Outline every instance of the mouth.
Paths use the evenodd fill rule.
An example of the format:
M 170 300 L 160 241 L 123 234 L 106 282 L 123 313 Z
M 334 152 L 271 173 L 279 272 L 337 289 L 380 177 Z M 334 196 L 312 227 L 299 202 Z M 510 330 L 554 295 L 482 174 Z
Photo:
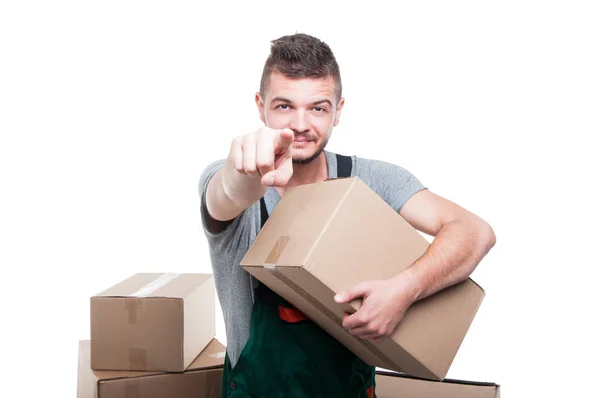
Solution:
M 309 142 L 313 140 L 305 136 L 295 136 L 294 138 L 294 142 Z

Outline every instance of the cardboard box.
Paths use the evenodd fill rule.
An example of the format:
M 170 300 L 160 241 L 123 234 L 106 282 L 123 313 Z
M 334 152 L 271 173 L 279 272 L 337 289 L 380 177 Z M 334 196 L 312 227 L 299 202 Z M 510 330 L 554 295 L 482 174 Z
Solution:
M 218 340 L 213 339 L 195 360 L 191 364 L 185 372 L 174 373 L 156 372 L 110 371 L 95 371 L 90 368 L 90 340 L 79 342 L 79 356 L 77 398 L 217 398 L 221 396 L 222 371 L 225 353 L 225 348 Z
M 123 370 L 179 372 L 185 370 L 214 337 L 216 332 L 215 317 L 215 290 L 213 277 L 209 274 L 163 274 L 139 273 L 100 293 L 90 299 L 91 331 L 91 368 L 95 370 Z
M 361 305 L 357 302 L 340 305 L 334 301 L 334 295 L 364 281 L 390 278 L 414 263 L 429 248 L 429 242 L 381 198 L 358 178 L 344 178 L 293 187 L 287 190 L 241 262 L 242 267 L 291 303 L 366 362 L 375 366 L 425 378 L 443 380 L 484 297 L 484 291 L 470 278 L 412 305 L 391 338 L 376 344 L 362 340 L 348 333 L 342 326 L 343 312 L 354 313 Z
M 376 375 L 376 386 L 375 391 L 378 398 L 477 398 L 500 398 L 500 386 L 494 383 L 485 383 L 459 380 L 447 379 L 443 381 L 435 381 L 416 378 L 406 375 L 388 372 L 378 371 Z

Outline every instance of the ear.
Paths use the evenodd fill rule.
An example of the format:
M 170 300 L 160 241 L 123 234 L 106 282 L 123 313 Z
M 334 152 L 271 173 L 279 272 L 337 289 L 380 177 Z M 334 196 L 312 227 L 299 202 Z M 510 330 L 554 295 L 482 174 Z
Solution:
M 345 99 L 342 97 L 339 102 L 336 108 L 336 114 L 333 126 L 337 126 L 337 125 L 339 122 L 340 117 L 343 107 L 345 103 Z
M 264 109 L 264 103 L 259 92 L 258 91 L 255 95 L 255 101 L 259 112 L 259 116 L 262 122 L 266 125 Z

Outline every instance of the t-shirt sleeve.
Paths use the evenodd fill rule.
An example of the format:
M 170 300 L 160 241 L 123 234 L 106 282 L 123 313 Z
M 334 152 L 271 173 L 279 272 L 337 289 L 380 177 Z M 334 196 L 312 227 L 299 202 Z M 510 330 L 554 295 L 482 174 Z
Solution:
M 225 159 L 214 162 L 208 165 L 201 175 L 199 183 L 200 208 L 203 230 L 209 239 L 229 234 L 232 230 L 239 229 L 240 222 L 245 223 L 251 221 L 251 207 L 245 210 L 233 220 L 225 222 L 214 220 L 208 213 L 206 205 L 206 191 L 209 183 L 216 173 L 220 169 L 225 165 Z
M 200 209 L 203 228 L 205 233 L 209 235 L 218 235 L 223 233 L 226 228 L 224 226 L 216 229 L 215 225 L 221 222 L 212 219 L 207 210 L 206 203 L 206 191 L 209 183 L 216 173 L 220 169 L 224 166 L 224 160 L 218 160 L 208 165 L 203 172 L 200 178 L 199 185 L 200 205 Z M 215 230 L 219 229 L 218 232 Z
M 408 170 L 400 166 L 388 162 L 357 157 L 355 159 L 356 175 L 389 204 L 394 209 L 399 212 L 407 201 L 415 194 L 420 191 L 427 188 L 421 181 Z
M 256 219 L 257 203 L 246 209 L 234 219 L 223 224 L 223 227 L 215 229 L 214 227 L 216 223 L 222 223 L 212 219 L 207 210 L 206 205 L 206 189 L 210 180 L 220 168 L 224 166 L 226 160 L 219 160 L 208 165 L 201 175 L 199 183 L 200 208 L 203 230 L 208 240 L 211 251 L 220 252 L 226 251 L 228 252 L 235 251 L 237 247 L 248 247 L 256 228 Z

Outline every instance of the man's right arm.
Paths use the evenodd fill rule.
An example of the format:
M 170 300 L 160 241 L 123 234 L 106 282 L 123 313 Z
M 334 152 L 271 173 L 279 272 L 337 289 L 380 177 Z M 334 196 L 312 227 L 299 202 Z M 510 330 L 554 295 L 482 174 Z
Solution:
M 284 186 L 288 181 L 292 174 L 291 146 L 293 142 L 293 133 L 290 129 L 274 130 L 266 127 L 254 132 L 234 139 L 231 145 L 230 152 L 223 166 L 216 172 L 207 185 L 205 196 L 208 226 L 211 232 L 217 233 L 226 228 L 229 223 L 264 195 L 267 186 Z

